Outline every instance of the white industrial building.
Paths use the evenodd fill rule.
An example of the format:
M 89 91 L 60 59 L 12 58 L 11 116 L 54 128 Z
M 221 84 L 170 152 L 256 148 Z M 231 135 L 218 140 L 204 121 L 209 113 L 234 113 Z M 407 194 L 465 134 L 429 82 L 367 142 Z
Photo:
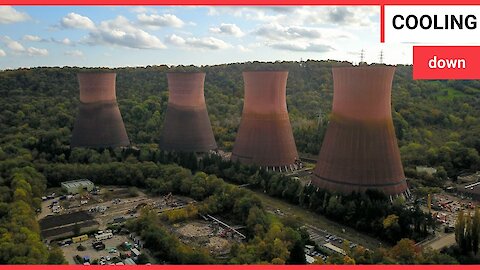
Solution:
M 80 180 L 75 180 L 63 182 L 62 181 L 61 186 L 67 193 L 72 194 L 76 194 L 83 190 L 88 191 L 92 191 L 95 187 L 94 183 L 87 179 L 78 179 Z

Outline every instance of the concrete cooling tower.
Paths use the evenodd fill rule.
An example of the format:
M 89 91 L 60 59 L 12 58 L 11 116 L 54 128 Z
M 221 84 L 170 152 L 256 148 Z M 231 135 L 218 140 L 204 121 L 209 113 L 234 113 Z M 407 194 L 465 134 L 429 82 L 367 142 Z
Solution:
M 169 99 L 161 138 L 160 139 L 160 149 L 168 151 L 191 152 L 206 152 L 217 148 L 206 106 L 204 95 L 204 87 L 205 73 L 193 72 L 179 72 L 175 73 L 167 73 L 169 93 Z
M 292 170 L 296 169 L 299 163 L 297 151 L 292 131 L 286 104 L 286 84 L 288 75 L 288 71 L 250 71 L 243 73 L 245 92 L 242 116 L 231 158 L 234 161 L 238 161 L 244 164 L 255 164 L 268 170 L 283 171 Z
M 71 147 L 88 147 L 97 148 L 127 146 L 130 144 L 116 100 L 115 82 L 116 74 L 103 72 L 97 73 L 80 73 L 77 75 L 80 88 L 80 102 L 79 111 L 74 125 L 71 143 Z
M 374 189 L 379 190 L 390 196 L 400 195 L 409 192 L 407 186 L 398 148 L 391 113 L 391 89 L 395 67 L 381 65 L 377 66 L 343 67 L 333 68 L 334 92 L 332 115 L 328 126 L 312 178 L 312 182 L 315 186 L 332 191 L 348 194 L 354 191 L 363 192 L 368 189 Z

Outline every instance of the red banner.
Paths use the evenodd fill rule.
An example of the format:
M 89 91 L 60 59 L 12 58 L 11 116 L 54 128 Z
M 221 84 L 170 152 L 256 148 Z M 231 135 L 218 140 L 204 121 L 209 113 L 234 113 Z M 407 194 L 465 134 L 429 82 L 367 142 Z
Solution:
M 414 46 L 413 53 L 413 79 L 480 79 L 480 50 L 480 46 Z

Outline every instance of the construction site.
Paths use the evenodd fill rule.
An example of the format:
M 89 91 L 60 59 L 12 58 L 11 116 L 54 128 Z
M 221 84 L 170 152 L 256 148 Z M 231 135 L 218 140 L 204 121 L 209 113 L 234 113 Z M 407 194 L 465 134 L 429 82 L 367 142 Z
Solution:
M 43 201 L 42 206 L 42 214 L 39 216 L 40 224 L 56 222 L 63 228 L 68 224 L 79 226 L 84 230 L 84 226 L 90 223 L 84 221 L 92 221 L 101 229 L 117 223 L 122 223 L 131 218 L 136 218 L 139 214 L 139 210 L 143 207 L 148 206 L 154 209 L 158 209 L 159 213 L 167 210 L 181 208 L 195 201 L 189 198 L 169 195 L 162 197 L 150 197 L 136 188 L 133 195 L 130 188 L 114 187 L 96 188 L 93 192 L 86 192 L 74 195 L 62 195 L 52 199 Z M 58 236 L 53 233 L 49 233 L 49 238 L 54 239 Z M 83 220 L 83 223 L 78 223 L 78 220 Z M 73 217 L 78 216 L 78 218 Z
M 234 243 L 239 243 L 245 239 L 245 235 L 239 231 L 244 227 L 242 226 L 232 226 L 215 217 L 209 215 L 207 216 L 203 216 L 203 219 L 191 220 L 171 225 L 171 230 L 176 234 L 183 243 L 196 247 L 203 247 L 208 249 L 211 254 L 219 258 L 227 258 L 231 248 Z
M 91 192 L 83 191 L 77 194 L 62 195 L 53 194 L 43 197 L 42 210 L 38 217 L 42 236 L 46 243 L 55 243 L 61 247 L 68 262 L 72 264 L 82 264 L 96 262 L 93 264 L 125 264 L 124 260 L 131 257 L 131 250 L 118 247 L 123 244 L 138 249 L 142 248 L 143 244 L 138 236 L 134 236 L 124 229 L 122 225 L 129 219 L 137 218 L 140 214 L 140 210 L 144 207 L 157 210 L 159 214 L 172 210 L 180 209 L 196 203 L 194 199 L 170 194 L 157 197 L 152 197 L 135 188 L 110 186 L 100 187 L 96 186 Z M 216 217 L 208 215 L 174 224 L 167 223 L 163 224 L 182 241 L 186 244 L 198 247 L 207 248 L 214 256 L 227 258 L 232 244 L 240 242 L 246 238 L 241 231 L 244 227 L 230 225 Z
M 472 213 L 473 215 L 474 209 L 478 206 L 478 202 L 473 201 L 466 198 L 459 197 L 449 194 L 433 194 L 431 197 L 431 210 L 433 214 L 437 221 L 444 225 L 444 226 L 453 230 L 458 213 L 461 210 Z

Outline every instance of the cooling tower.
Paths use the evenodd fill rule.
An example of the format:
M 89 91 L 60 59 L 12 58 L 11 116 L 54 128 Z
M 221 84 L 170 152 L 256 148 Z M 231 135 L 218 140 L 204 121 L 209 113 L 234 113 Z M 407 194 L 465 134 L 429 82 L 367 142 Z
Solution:
M 205 73 L 193 72 L 180 72 L 176 73 L 167 73 L 169 93 L 169 98 L 162 135 L 160 139 L 160 149 L 168 151 L 193 152 L 206 152 L 217 148 L 205 102 L 204 93 L 204 87 Z
M 363 192 L 368 189 L 377 189 L 388 195 L 399 195 L 408 191 L 401 161 L 391 114 L 391 89 L 395 67 L 385 66 L 376 66 L 344 67 L 333 68 L 334 93 L 332 115 L 324 139 L 312 178 L 312 183 L 320 188 L 345 194 L 349 194 L 354 191 Z
M 127 146 L 130 144 L 116 100 L 115 83 L 116 73 L 95 73 L 80 73 L 77 75 L 80 88 L 80 102 L 79 111 L 74 125 L 71 143 L 71 147 L 90 147 L 97 148 Z
M 292 131 L 286 104 L 286 84 L 288 75 L 288 71 L 250 71 L 243 73 L 245 92 L 242 116 L 231 158 L 234 161 L 238 161 L 244 164 L 255 164 L 268 169 L 284 171 L 294 169 L 298 166 L 298 155 Z

